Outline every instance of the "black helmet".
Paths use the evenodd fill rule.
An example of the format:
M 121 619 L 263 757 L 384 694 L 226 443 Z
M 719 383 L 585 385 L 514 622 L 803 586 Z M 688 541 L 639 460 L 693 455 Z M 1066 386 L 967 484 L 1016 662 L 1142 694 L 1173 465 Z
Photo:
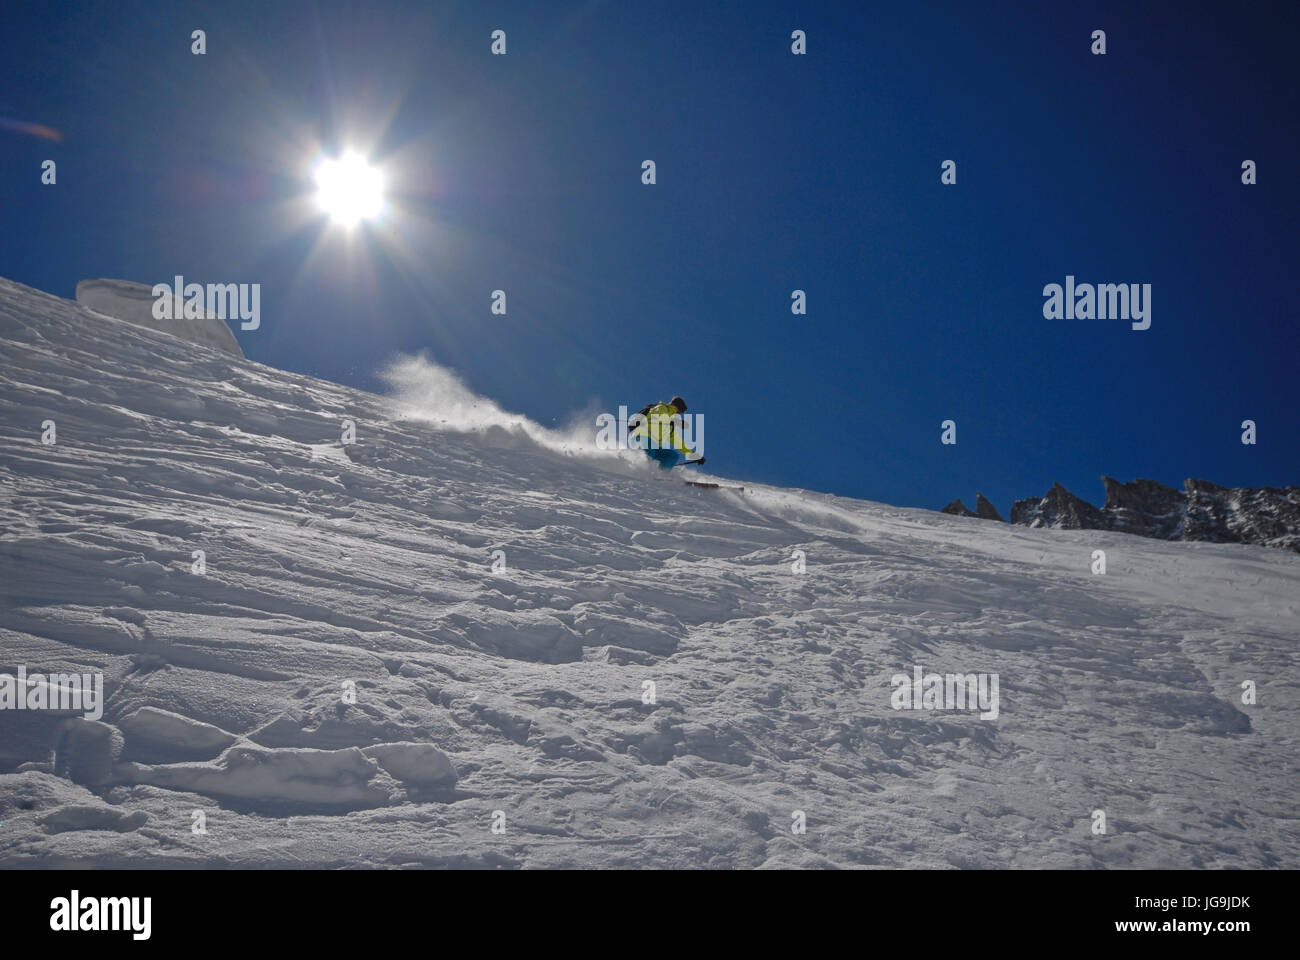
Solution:
M 671 405 L 676 408 L 679 414 L 684 414 L 687 409 L 687 405 L 683 398 L 679 396 L 674 396 L 670 402 Z

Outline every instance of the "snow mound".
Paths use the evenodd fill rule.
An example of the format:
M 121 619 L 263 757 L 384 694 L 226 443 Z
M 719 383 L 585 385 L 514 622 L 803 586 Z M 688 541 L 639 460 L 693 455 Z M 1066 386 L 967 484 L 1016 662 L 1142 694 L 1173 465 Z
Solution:
M 374 780 L 378 767 L 356 747 L 333 751 L 302 748 L 265 749 L 249 745 L 236 745 L 227 750 L 215 762 L 156 765 L 122 764 L 118 770 L 119 777 L 128 782 L 208 795 L 225 800 L 241 800 L 259 804 L 295 804 L 308 809 L 325 808 L 361 809 L 383 805 L 391 800 L 390 792 Z
M 455 783 L 457 776 L 455 769 L 447 755 L 433 745 L 425 743 L 403 742 L 397 743 L 379 744 L 363 748 L 362 753 L 375 761 L 394 778 L 408 785 L 426 787 L 447 786 Z
M 130 281 L 110 279 L 87 279 L 78 283 L 75 295 L 77 302 L 98 313 L 138 326 L 160 331 L 190 342 L 205 345 L 243 359 L 243 352 L 231 331 L 224 321 L 215 317 L 185 318 L 181 303 L 175 303 L 172 312 L 174 319 L 155 319 L 153 312 L 155 300 L 152 287 Z
M 141 811 L 128 813 L 103 802 L 96 804 L 71 804 L 60 808 L 40 818 L 40 824 L 49 833 L 56 833 L 85 830 L 101 830 L 125 833 L 133 831 L 148 822 L 149 815 Z
M 173 712 L 147 706 L 139 709 L 119 721 L 118 726 L 125 736 L 127 749 L 146 755 L 158 753 L 206 759 L 217 755 L 236 741 L 235 736 L 211 724 L 200 722 Z

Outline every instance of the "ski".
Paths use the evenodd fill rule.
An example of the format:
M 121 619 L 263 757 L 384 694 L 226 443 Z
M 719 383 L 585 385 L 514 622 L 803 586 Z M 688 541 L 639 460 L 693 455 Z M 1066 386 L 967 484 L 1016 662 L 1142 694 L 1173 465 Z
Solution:
M 692 481 L 686 480 L 685 483 L 691 486 L 708 489 L 719 489 L 743 492 L 744 486 L 724 486 L 716 483 L 708 482 Z

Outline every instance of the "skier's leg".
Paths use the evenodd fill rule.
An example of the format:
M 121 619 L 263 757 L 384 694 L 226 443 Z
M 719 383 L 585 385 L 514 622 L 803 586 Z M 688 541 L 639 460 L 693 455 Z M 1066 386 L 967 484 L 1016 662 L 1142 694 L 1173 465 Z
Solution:
M 646 453 L 653 460 L 657 461 L 662 469 L 670 469 L 675 466 L 680 458 L 680 453 L 674 449 L 670 448 L 647 448 Z

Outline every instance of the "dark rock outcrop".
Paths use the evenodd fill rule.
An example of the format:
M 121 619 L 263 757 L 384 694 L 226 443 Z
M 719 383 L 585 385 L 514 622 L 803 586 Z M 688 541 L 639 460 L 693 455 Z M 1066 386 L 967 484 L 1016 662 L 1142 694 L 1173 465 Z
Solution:
M 1260 544 L 1300 551 L 1300 486 L 1247 488 L 1227 488 L 1204 480 L 1188 479 L 1182 491 L 1152 480 L 1138 479 L 1126 484 L 1105 476 L 1106 504 L 1100 509 L 1073 495 L 1057 482 L 1044 498 L 1016 500 L 1010 514 L 1012 524 L 1063 529 L 1098 529 L 1129 533 L 1156 539 Z
M 999 522 L 1005 522 L 1003 518 L 999 513 L 991 502 L 981 492 L 977 492 L 976 515 L 982 519 L 993 520 Z
M 1188 479 L 1186 483 L 1186 511 L 1183 522 L 1183 539 L 1212 541 L 1253 543 L 1284 547 L 1300 552 L 1300 486 L 1247 488 L 1225 488 L 1204 480 Z
M 1137 479 L 1129 483 L 1122 483 L 1104 475 L 1102 481 L 1106 490 L 1106 500 L 1102 510 L 1111 517 L 1109 528 L 1160 539 L 1177 539 L 1181 537 L 1180 529 L 1186 501 L 1183 492 L 1152 480 Z
M 941 512 L 953 515 L 1005 522 L 991 502 L 981 493 L 977 493 L 976 510 L 973 511 L 966 507 L 960 498 L 953 501 L 942 509 Z
M 1060 529 L 1111 529 L 1107 519 L 1096 507 L 1072 494 L 1058 482 L 1054 484 L 1045 496 L 1039 499 L 1030 498 L 1018 500 L 1013 503 L 1010 523 L 1036 527 L 1046 527 Z

